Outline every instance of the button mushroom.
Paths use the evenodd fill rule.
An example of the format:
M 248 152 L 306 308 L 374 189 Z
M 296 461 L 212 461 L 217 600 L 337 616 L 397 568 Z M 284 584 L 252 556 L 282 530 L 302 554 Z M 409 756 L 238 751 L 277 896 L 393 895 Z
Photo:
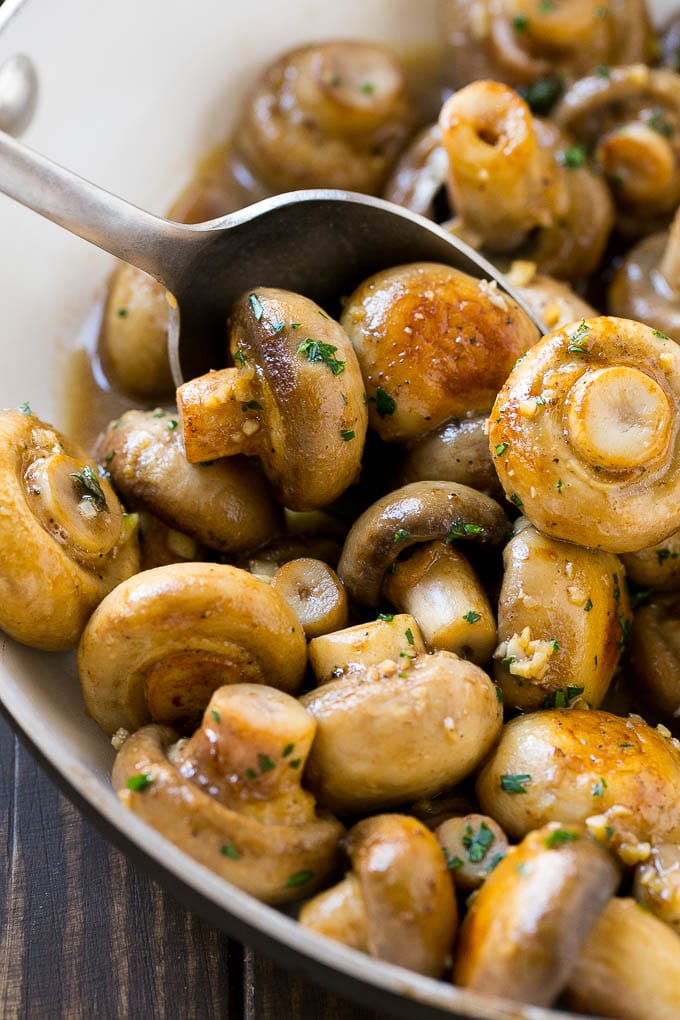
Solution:
M 302 557 L 290 561 L 278 568 L 272 579 L 271 586 L 288 602 L 301 624 L 307 638 L 315 638 L 322 634 L 339 630 L 347 625 L 348 615 L 348 602 L 344 586 L 333 569 L 322 561 L 307 557 Z
M 633 899 L 615 897 L 605 907 L 587 937 L 569 981 L 566 993 L 567 1005 L 571 1008 L 623 1020 L 675 1020 L 680 1014 L 680 938 L 663 923 L 640 907 Z
M 235 150 L 252 175 L 266 183 L 273 192 L 303 188 L 328 187 L 379 194 L 392 165 L 410 135 L 411 123 L 404 73 L 396 56 L 385 46 L 351 40 L 333 40 L 287 52 L 265 71 L 244 103 L 235 136 Z
M 435 829 L 435 834 L 443 850 L 445 859 L 456 889 L 468 893 L 479 888 L 494 869 L 507 854 L 509 847 L 507 837 L 496 821 L 490 817 L 473 812 L 465 815 L 446 819 Z
M 620 880 L 619 870 L 610 855 L 581 830 L 571 825 L 552 823 L 532 832 L 499 863 L 478 891 L 463 921 L 454 966 L 453 980 L 462 986 L 493 995 L 501 995 L 512 1000 L 546 1006 L 551 1005 L 568 981 L 584 941 L 605 905 L 615 892 Z
M 629 578 L 633 582 L 643 588 L 650 588 L 660 591 L 674 591 L 680 588 L 680 532 L 676 532 L 667 537 L 664 541 L 645 549 L 632 553 L 623 554 L 621 558 Z
M 319 685 L 355 672 L 364 674 L 366 670 L 389 661 L 397 663 L 425 652 L 426 648 L 418 625 L 414 618 L 407 614 L 382 613 L 377 620 L 341 629 L 315 638 L 310 642 L 308 650 L 310 664 Z
M 617 553 L 635 551 L 659 542 L 680 528 L 680 430 L 679 426 L 680 352 L 677 345 L 640 323 L 612 317 L 598 317 L 556 330 L 543 337 L 515 368 L 500 391 L 489 419 L 489 440 L 499 477 L 508 498 L 523 511 L 537 529 L 553 537 Z
M 538 533 L 523 517 L 516 524 L 516 533 L 504 550 L 504 571 L 498 611 L 498 635 L 500 643 L 495 653 L 494 678 L 501 688 L 506 706 L 527 711 L 543 706 L 564 707 L 576 698 L 596 709 L 602 703 L 618 663 L 632 620 L 623 564 L 614 554 L 580 547 Z
M 152 411 L 130 410 L 112 422 L 97 440 L 95 454 L 110 475 L 117 489 L 131 506 L 144 508 L 178 531 L 193 537 L 208 547 L 226 553 L 240 553 L 260 546 L 281 530 L 280 511 L 274 501 L 266 480 L 256 466 L 243 457 L 199 464 L 189 464 L 185 456 L 181 430 L 176 418 L 161 409 Z
M 495 818 L 512 838 L 521 838 L 533 828 L 554 820 L 566 824 L 586 824 L 600 840 L 612 845 L 627 864 L 648 857 L 651 844 L 680 841 L 680 744 L 666 732 L 651 728 L 638 716 L 622 718 L 601 710 L 553 709 L 518 717 L 505 725 L 500 741 L 478 776 L 477 793 L 482 810 Z
M 431 832 L 414 818 L 397 814 L 378 816 L 361 821 L 350 830 L 345 841 L 353 869 L 339 884 L 320 894 L 303 906 L 299 916 L 300 923 L 314 931 L 368 953 L 372 956 L 432 977 L 441 976 L 449 961 L 457 923 L 457 906 L 440 848 Z
M 110 735 L 120 728 L 132 731 L 150 721 L 173 726 L 194 724 L 214 690 L 222 684 L 239 682 L 264 683 L 291 693 L 300 686 L 306 665 L 306 645 L 301 625 L 285 600 L 263 581 L 233 566 L 209 563 L 178 563 L 145 571 L 119 585 L 92 615 L 78 647 L 78 669 L 87 713 Z
M 497 498 L 502 492 L 492 458 L 489 453 L 485 414 L 453 419 L 429 433 L 409 446 L 398 468 L 399 485 L 435 479 L 466 485 Z
M 663 843 L 653 848 L 649 858 L 636 866 L 634 880 L 634 894 L 637 901 L 645 908 L 672 927 L 680 935 L 680 844 Z
M 20 409 L 0 410 L 0 503 L 2 510 L 0 517 L 0 628 L 19 642 L 48 651 L 73 648 L 95 607 L 116 585 L 139 570 L 139 553 L 136 516 L 126 514 L 110 484 L 99 473 L 95 463 L 76 444 L 33 414 L 26 404 Z
M 607 297 L 608 309 L 612 314 L 640 321 L 675 339 L 680 338 L 680 211 L 679 207 L 669 231 L 658 232 L 644 238 L 628 252 L 610 284 Z
M 542 273 L 538 273 L 536 264 L 528 260 L 513 260 L 506 274 L 508 281 L 522 297 L 527 305 L 537 318 L 550 330 L 562 327 L 576 320 L 593 317 L 598 314 L 597 310 L 583 299 L 565 282 Z
M 406 208 L 432 219 L 440 219 L 436 212 L 440 195 L 444 194 L 448 172 L 448 158 L 441 139 L 441 132 L 437 124 L 433 124 L 419 132 L 400 157 L 384 190 L 384 197 Z
M 187 458 L 193 463 L 241 453 L 258 456 L 279 500 L 289 509 L 304 510 L 325 506 L 337 498 L 358 477 L 367 425 L 364 389 L 356 357 L 344 329 L 312 301 L 284 290 L 263 288 L 239 298 L 232 311 L 230 333 L 231 354 L 239 366 L 209 373 L 182 385 L 177 392 Z
M 301 697 L 302 703 L 318 722 L 317 736 L 309 760 L 307 779 L 320 802 L 340 814 L 379 810 L 432 794 L 469 776 L 493 746 L 502 726 L 502 709 L 493 682 L 479 667 L 442 650 L 433 654 L 400 658 L 398 662 L 388 660 L 370 669 L 356 670 Z
M 402 442 L 415 440 L 453 417 L 488 411 L 499 388 L 518 357 L 539 339 L 537 329 L 519 305 L 488 281 L 476 279 L 448 266 L 432 263 L 415 263 L 381 271 L 365 280 L 346 301 L 341 321 L 351 340 L 359 360 L 369 402 L 369 423 L 384 441 Z
M 636 612 L 631 631 L 628 658 L 636 693 L 646 702 L 670 721 L 680 718 L 680 596 L 676 594 L 661 595 L 654 594 L 649 603 L 641 606 Z
M 178 741 L 178 734 L 166 726 L 148 725 L 126 739 L 115 760 L 112 781 L 122 803 L 196 860 L 254 896 L 269 903 L 284 903 L 316 890 L 335 871 L 337 845 L 343 826 L 329 815 L 317 815 L 313 797 L 301 788 L 301 777 L 316 725 L 293 697 L 265 686 L 244 683 L 220 688 L 213 693 L 199 729 L 188 739 Z

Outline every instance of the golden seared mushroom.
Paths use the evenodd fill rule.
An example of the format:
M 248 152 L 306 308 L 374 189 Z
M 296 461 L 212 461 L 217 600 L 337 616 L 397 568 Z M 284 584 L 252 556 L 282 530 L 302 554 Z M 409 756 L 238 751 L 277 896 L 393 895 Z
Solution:
M 649 602 L 636 610 L 631 630 L 628 660 L 634 682 L 635 691 L 646 703 L 650 704 L 670 721 L 680 719 L 680 595 L 675 594 L 654 594 Z
M 643 239 L 628 252 L 610 285 L 607 298 L 608 310 L 614 315 L 637 320 L 676 340 L 680 340 L 680 206 L 669 230 L 652 234 Z
M 542 272 L 566 279 L 576 279 L 598 268 L 613 224 L 613 204 L 606 184 L 588 167 L 585 152 L 551 122 L 534 118 L 528 105 L 515 90 L 497 81 L 476 81 L 450 96 L 440 110 L 439 123 L 449 162 L 448 187 L 456 218 L 449 228 L 477 247 L 494 254 L 515 252 L 521 247 Z
M 208 563 L 177 563 L 145 571 L 119 585 L 100 605 L 90 619 L 78 649 L 78 669 L 87 713 L 110 735 L 121 728 L 131 731 L 149 722 L 185 727 L 195 724 L 214 690 L 226 683 L 262 683 L 292 693 L 300 686 L 306 666 L 306 647 L 303 629 L 287 602 L 266 583 L 243 570 L 227 565 Z
M 680 843 L 663 843 L 653 847 L 648 859 L 636 866 L 634 880 L 634 893 L 636 900 L 658 918 L 671 926 L 680 935 Z
M 75 444 L 24 406 L 0 411 L 0 506 L 0 629 L 24 644 L 53 652 L 75 646 L 93 610 L 116 585 L 140 570 L 136 515 L 126 514 L 110 484 L 99 474 L 95 462 Z
M 566 283 L 553 277 L 537 272 L 536 263 L 526 260 L 513 260 L 506 274 L 507 280 L 522 297 L 527 305 L 537 318 L 544 323 L 548 331 L 567 325 L 576 320 L 597 316 L 597 310 L 585 301 Z
M 386 814 L 362 820 L 349 831 L 344 841 L 353 868 L 339 884 L 319 894 L 303 906 L 298 919 L 305 927 L 383 960 L 432 977 L 440 977 L 449 963 L 457 925 L 457 906 L 440 847 L 432 833 L 420 822 L 406 815 Z
M 344 628 L 313 638 L 308 647 L 309 662 L 319 685 L 356 672 L 362 675 L 371 667 L 379 666 L 387 661 L 399 663 L 424 653 L 426 649 L 420 629 L 414 618 L 407 614 L 381 613 L 375 621 Z
M 238 367 L 212 372 L 183 384 L 177 392 L 187 458 L 192 463 L 240 454 L 257 455 L 280 503 L 293 510 L 312 510 L 333 502 L 359 475 L 367 425 L 365 394 L 358 362 L 344 329 L 311 300 L 281 289 L 262 288 L 241 297 L 232 310 L 230 330 L 231 353 Z
M 462 923 L 453 972 L 454 982 L 464 987 L 526 1003 L 550 1006 L 568 982 L 585 940 L 608 900 L 614 895 L 620 880 L 619 870 L 610 855 L 580 828 L 555 822 L 531 832 L 499 862 L 478 891 Z
M 408 140 L 412 128 L 403 69 L 395 54 L 384 46 L 351 40 L 334 40 L 289 51 L 268 68 L 245 101 L 235 137 L 235 150 L 251 174 L 275 192 L 303 188 L 330 187 L 379 194 L 395 159 Z
M 627 66 L 613 67 L 606 74 L 594 73 L 575 82 L 561 100 L 553 114 L 557 124 L 589 149 L 611 188 L 617 208 L 617 224 L 620 231 L 630 235 L 644 235 L 664 227 L 680 202 L 680 75 L 665 68 L 650 68 L 642 63 L 632 63 Z
M 502 829 L 493 818 L 474 812 L 461 816 L 448 818 L 436 828 L 435 833 L 444 853 L 444 857 L 453 879 L 455 887 L 465 893 L 469 893 L 481 886 L 488 876 L 507 854 L 509 849 L 508 839 Z
M 174 390 L 168 357 L 169 306 L 166 289 L 149 275 L 130 265 L 122 264 L 111 277 L 99 340 L 99 350 L 105 370 L 117 388 L 134 398 L 155 399 L 170 396 Z
M 348 620 L 348 601 L 344 586 L 333 569 L 321 560 L 305 557 L 289 561 L 278 568 L 272 579 L 272 588 L 286 600 L 299 620 L 308 639 L 346 627 Z
M 544 336 L 515 368 L 500 391 L 489 419 L 489 440 L 499 477 L 507 496 L 540 531 L 557 538 L 616 553 L 637 551 L 660 542 L 680 528 L 680 348 L 641 323 L 610 317 L 581 320 Z
M 502 709 L 494 683 L 480 668 L 444 650 L 428 655 L 400 656 L 399 661 L 387 660 L 374 667 L 354 671 L 303 696 L 301 702 L 319 723 L 306 778 L 321 803 L 339 813 L 356 813 L 382 809 L 433 794 L 464 779 L 474 771 L 497 740 L 502 724 Z
M 660 591 L 674 591 L 680 588 L 680 532 L 676 532 L 658 544 L 637 552 L 625 554 L 621 557 L 630 580 L 642 588 L 650 588 Z
M 244 457 L 190 464 L 185 456 L 181 429 L 177 418 L 162 409 L 152 411 L 130 410 L 109 424 L 96 442 L 95 455 L 109 473 L 117 490 L 130 505 L 148 510 L 171 528 L 193 538 L 207 546 L 225 553 L 240 553 L 259 547 L 281 531 L 281 513 L 273 498 L 268 483 L 258 468 Z
M 503 691 L 504 703 L 509 707 L 529 711 L 545 706 L 565 707 L 574 701 L 597 709 L 605 697 L 631 627 L 632 617 L 623 564 L 615 555 L 556 540 L 540 533 L 523 517 L 516 523 L 516 532 L 504 551 L 504 571 L 498 610 L 498 644 L 494 657 L 494 678 Z
M 451 482 L 425 481 L 411 483 L 389 493 L 370 506 L 354 523 L 347 536 L 337 570 L 345 584 L 351 599 L 362 605 L 375 606 L 379 605 L 384 579 L 403 552 L 416 544 L 442 541 L 448 545 L 459 541 L 476 542 L 493 547 L 504 541 L 509 531 L 509 523 L 502 509 L 492 498 L 469 487 Z
M 490 0 L 472 4 L 467 0 L 447 0 L 443 5 L 443 23 L 447 44 L 447 72 L 452 84 L 457 88 L 473 80 L 486 77 L 516 85 L 547 86 L 554 82 L 552 95 L 559 94 L 561 79 L 571 80 L 600 66 L 646 60 L 652 56 L 652 36 L 646 2 L 642 0 L 607 0 L 599 5 L 589 0 L 563 0 L 553 3 L 542 0 L 510 0 L 500 3 Z
M 475 279 L 449 266 L 432 263 L 414 263 L 381 271 L 365 280 L 346 301 L 341 321 L 355 347 L 368 397 L 370 426 L 387 442 L 415 441 L 452 417 L 488 411 L 499 388 L 518 357 L 538 340 L 538 331 L 524 311 L 490 281 Z
M 314 799 L 301 785 L 302 774 L 315 731 L 315 723 L 293 697 L 269 687 L 244 683 L 216 689 L 207 705 L 200 728 L 191 737 L 179 740 L 179 734 L 169 727 L 152 724 L 137 731 L 122 744 L 113 767 L 112 783 L 122 803 L 196 860 L 229 881 L 267 903 L 285 903 L 315 891 L 336 870 L 338 841 L 344 829 L 332 816 L 317 814 Z
M 615 1017 L 622 1020 L 676 1020 L 680 1013 L 680 938 L 664 924 L 630 898 L 614 897 L 605 907 L 585 940 L 566 990 L 567 1005 L 571 1008 L 600 1016 Z
M 622 718 L 601 710 L 553 709 L 518 717 L 505 725 L 500 741 L 479 773 L 476 790 L 482 810 L 496 819 L 512 839 L 521 838 L 533 828 L 554 820 L 567 824 L 585 824 L 596 837 L 613 848 L 625 862 L 634 864 L 650 855 L 650 844 L 680 841 L 680 744 L 664 729 L 654 729 L 637 716 Z
M 486 414 L 453 419 L 417 440 L 408 447 L 398 469 L 399 485 L 417 481 L 440 480 L 466 485 L 497 498 L 502 492 L 488 446 Z
M 430 648 L 448 650 L 481 665 L 489 662 L 496 643 L 496 621 L 484 588 L 467 558 L 457 549 L 443 541 L 422 543 L 409 557 L 394 564 L 394 569 L 386 573 L 382 588 L 383 596 L 401 612 L 410 613 L 418 622 L 424 638 Z

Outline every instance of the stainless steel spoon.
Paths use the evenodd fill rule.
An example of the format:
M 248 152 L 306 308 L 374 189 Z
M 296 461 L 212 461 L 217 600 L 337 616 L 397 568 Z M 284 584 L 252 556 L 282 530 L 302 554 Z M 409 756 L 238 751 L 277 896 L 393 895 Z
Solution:
M 497 268 L 464 243 L 422 217 L 386 201 L 352 193 L 328 190 L 299 191 L 275 196 L 218 219 L 195 225 L 178 224 L 143 211 L 62 167 L 0 131 L 0 191 L 66 229 L 155 277 L 172 294 L 169 356 L 175 384 L 225 364 L 224 324 L 232 302 L 243 292 L 261 286 L 282 287 L 308 296 L 336 315 L 341 297 L 348 294 L 358 282 L 380 269 L 412 261 L 437 261 L 447 263 L 476 277 L 494 280 L 526 310 L 540 330 L 544 329 Z

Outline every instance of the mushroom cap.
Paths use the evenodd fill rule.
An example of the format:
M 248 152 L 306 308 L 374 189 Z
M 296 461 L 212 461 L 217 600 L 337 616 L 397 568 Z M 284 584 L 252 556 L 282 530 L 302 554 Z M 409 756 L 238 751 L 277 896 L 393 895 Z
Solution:
M 613 278 L 607 294 L 607 307 L 612 315 L 628 318 L 644 323 L 676 340 L 680 339 L 680 296 L 674 286 L 675 281 L 669 283 L 661 273 L 659 264 L 667 247 L 669 236 L 667 231 L 661 231 L 643 238 L 629 251 Z
M 509 297 L 487 281 L 476 279 L 451 267 L 435 263 L 414 263 L 381 271 L 365 280 L 347 300 L 341 319 L 357 353 L 368 396 L 370 426 L 386 441 L 401 442 L 416 439 L 453 417 L 488 411 L 501 384 L 517 359 L 538 339 L 538 331 L 525 312 Z
M 126 514 L 110 484 L 99 475 L 95 462 L 74 443 L 29 411 L 9 409 L 0 411 L 0 505 L 0 628 L 17 640 L 36 648 L 54 651 L 74 647 L 91 613 L 108 592 L 139 569 L 139 552 L 136 516 Z
M 306 664 L 306 646 L 303 630 L 291 608 L 267 583 L 236 567 L 212 563 L 177 563 L 141 572 L 118 586 L 91 617 L 78 647 L 78 669 L 87 713 L 109 734 L 122 727 L 131 731 L 153 720 L 163 723 L 187 722 L 203 710 L 213 690 L 229 679 L 264 684 L 294 692 L 301 683 Z
M 474 541 L 494 545 L 502 542 L 509 532 L 509 523 L 502 509 L 492 498 L 469 487 L 452 482 L 423 481 L 408 484 L 386 495 L 373 504 L 355 521 L 347 535 L 338 567 L 338 574 L 346 585 L 350 598 L 361 604 L 376 607 L 379 603 L 382 584 L 386 573 L 399 555 L 415 543 L 434 540 L 455 541 Z
M 639 607 L 634 616 L 628 653 L 628 660 L 636 693 L 645 703 L 650 704 L 671 721 L 678 718 L 680 707 L 680 658 L 678 652 L 680 641 L 680 596 L 677 592 L 666 594 L 653 594 L 650 602 Z
M 400 485 L 433 479 L 455 482 L 479 490 L 496 498 L 503 493 L 489 452 L 486 425 L 486 414 L 471 417 L 455 418 L 438 427 L 409 446 L 398 468 L 398 480 Z

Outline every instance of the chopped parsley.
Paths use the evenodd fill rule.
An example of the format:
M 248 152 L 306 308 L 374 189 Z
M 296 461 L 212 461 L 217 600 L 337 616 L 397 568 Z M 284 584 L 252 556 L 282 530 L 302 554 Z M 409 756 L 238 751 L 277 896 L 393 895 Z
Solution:
M 365 95 L 372 95 L 375 91 L 375 85 L 371 82 L 366 81 L 362 84 L 359 89 L 360 92 Z
M 259 322 L 262 318 L 264 311 L 263 307 L 259 299 L 255 293 L 251 293 L 248 297 L 249 303 L 255 318 Z
M 446 848 L 442 847 L 446 862 L 447 868 L 453 871 L 463 867 L 464 861 L 457 855 L 450 856 Z
M 517 493 L 513 493 L 509 496 L 509 500 L 519 508 L 523 507 L 523 501 Z
M 301 758 L 297 758 L 292 760 L 289 762 L 289 767 L 290 767 L 294 769 L 300 768 L 299 767 L 301 763 Z
M 128 308 L 126 307 L 121 307 L 117 310 L 117 314 L 119 318 L 124 318 L 128 316 Z
M 231 842 L 226 842 L 221 845 L 220 850 L 220 854 L 229 858 L 235 861 L 240 860 L 240 854 L 233 845 Z
M 520 13 L 514 16 L 512 20 L 512 24 L 515 31 L 519 33 L 523 33 L 527 30 L 528 24 L 528 19 L 526 15 Z
M 221 721 L 221 717 L 219 712 L 217 709 L 213 708 L 212 710 L 211 708 L 211 716 L 214 721 L 218 723 Z
M 395 399 L 379 386 L 376 390 L 376 396 L 373 398 L 376 404 L 376 409 L 380 417 L 394 414 L 396 410 L 396 403 Z
M 32 415 L 32 410 L 28 402 L 23 402 L 18 408 L 20 412 L 26 415 Z
M 563 483 L 562 479 L 558 479 L 556 486 L 557 492 L 561 494 L 563 489 Z
M 473 610 L 471 610 L 464 614 L 462 618 L 470 624 L 473 624 L 477 622 L 481 619 L 481 615 L 477 612 Z
M 259 753 L 258 756 L 258 762 L 260 769 L 261 773 L 263 774 L 275 768 L 275 764 L 271 758 L 265 754 Z
M 239 349 L 234 353 L 234 361 L 242 368 L 244 367 L 247 361 L 245 354 Z
M 674 552 L 667 548 L 657 549 L 656 554 L 657 560 L 660 567 L 666 560 L 670 558 L 674 559 L 678 557 L 678 553 Z
M 471 825 L 467 824 L 465 828 L 465 832 L 462 838 L 462 844 L 468 851 L 468 858 L 471 863 L 480 863 L 484 858 L 489 849 L 495 840 L 495 835 L 485 821 L 482 821 L 478 831 L 473 834 L 473 830 Z
M 249 410 L 263 410 L 262 404 L 253 399 L 243 404 L 242 403 L 241 408 L 242 412 L 245 413 Z
M 86 464 L 80 472 L 72 472 L 71 476 L 80 490 L 81 494 L 81 500 L 86 501 L 92 504 L 97 512 L 108 511 L 108 505 L 98 477 L 91 467 Z
M 500 686 L 494 684 L 497 700 L 501 705 L 503 702 L 503 692 Z
M 355 438 L 355 431 L 350 429 L 340 430 L 340 435 L 343 441 L 348 442 Z
M 254 780 L 258 778 L 257 774 L 255 770 L 251 768 L 247 768 L 245 771 L 245 775 L 248 780 Z
M 556 75 L 549 75 L 534 82 L 529 85 L 518 90 L 533 113 L 543 116 L 548 115 L 563 93 L 564 87 L 562 79 Z
M 568 708 L 570 701 L 584 693 L 584 687 L 567 685 L 569 686 L 553 691 L 546 696 L 542 704 L 542 708 Z
M 506 656 L 501 659 L 501 666 L 506 672 L 510 672 L 510 667 L 516 660 L 516 656 Z
M 174 419 L 170 419 L 167 424 L 167 427 L 169 431 L 174 431 L 178 426 L 178 421 Z
M 656 108 L 647 119 L 647 125 L 665 138 L 670 138 L 674 136 L 675 130 L 672 124 L 665 118 L 664 111 L 660 108 Z
M 567 347 L 567 352 L 574 353 L 589 353 L 588 349 L 583 342 L 588 336 L 590 332 L 590 328 L 585 319 L 582 319 L 577 329 L 572 333 L 568 334 L 570 342 Z
M 559 152 L 557 156 L 559 162 L 565 167 L 569 169 L 578 169 L 583 167 L 586 162 L 586 153 L 584 148 L 580 146 L 572 146 Z
M 308 337 L 300 343 L 297 349 L 297 353 L 305 355 L 308 361 L 314 363 L 318 362 L 326 365 L 335 377 L 345 371 L 345 361 L 339 360 L 336 356 L 337 347 L 322 341 L 318 341 Z
M 657 329 L 652 329 L 652 335 L 658 338 L 666 340 L 672 339 L 665 333 Z
M 285 758 L 290 756 L 294 749 L 294 743 L 288 743 L 282 752 L 282 757 Z
M 314 876 L 314 872 L 310 870 L 304 870 L 295 873 L 289 876 L 286 881 L 286 886 L 289 888 L 294 888 L 308 883 Z
M 451 525 L 446 535 L 443 540 L 445 544 L 450 544 L 457 539 L 466 537 L 472 535 L 479 535 L 484 533 L 485 529 L 480 525 L 459 520 L 455 520 Z
M 601 777 L 596 783 L 593 787 L 592 792 L 592 797 L 603 797 L 605 789 L 608 787 L 608 783 L 604 777 Z
M 576 831 L 558 828 L 553 831 L 545 838 L 544 843 L 546 847 L 551 848 L 559 847 L 568 843 L 576 841 L 580 838 L 580 834 Z
M 526 786 L 531 780 L 531 774 L 503 774 L 500 778 L 500 786 L 503 791 L 510 794 L 522 794 L 526 793 Z
M 281 333 L 285 328 L 285 321 L 277 321 L 270 324 L 272 329 L 275 334 Z
M 142 792 L 153 784 L 153 777 L 147 773 L 138 773 L 127 778 L 127 788 L 135 792 Z
M 585 612 L 589 612 L 593 609 L 593 604 L 592 599 L 588 598 L 583 607 L 583 608 Z
M 413 634 L 411 629 L 407 628 L 405 631 L 405 636 L 407 641 L 410 646 L 414 646 L 415 643 Z
M 505 453 L 509 446 L 509 445 L 506 441 L 495 446 L 495 452 L 496 456 L 501 456 Z
M 405 529 L 398 529 L 395 533 L 393 538 L 393 542 L 396 543 L 406 540 L 410 537 L 410 532 Z
M 377 619 L 383 622 L 389 623 L 393 622 L 394 618 L 394 614 L 388 613 L 379 613 Z

